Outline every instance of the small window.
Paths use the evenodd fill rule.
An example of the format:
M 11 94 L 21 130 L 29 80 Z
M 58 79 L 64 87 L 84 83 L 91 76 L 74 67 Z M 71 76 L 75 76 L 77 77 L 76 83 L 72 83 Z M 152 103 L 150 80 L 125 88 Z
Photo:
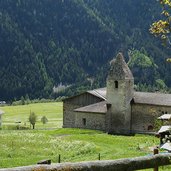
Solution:
M 152 131 L 153 130 L 153 126 L 151 125 L 148 126 L 148 131 Z
M 86 126 L 86 118 L 83 118 L 82 121 L 83 125 Z
M 118 81 L 115 81 L 115 88 L 118 88 Z

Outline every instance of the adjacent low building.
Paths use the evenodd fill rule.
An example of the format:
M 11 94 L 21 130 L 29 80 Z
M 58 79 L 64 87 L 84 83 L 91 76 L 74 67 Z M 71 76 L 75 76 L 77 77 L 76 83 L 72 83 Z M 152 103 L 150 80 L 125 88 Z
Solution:
M 155 123 L 158 117 L 166 113 L 171 113 L 171 94 L 170 94 L 139 92 L 134 91 L 134 78 L 129 68 L 124 59 L 123 55 L 119 53 L 116 58 L 110 62 L 111 67 L 107 79 L 107 87 L 88 91 L 79 95 L 67 98 L 63 102 L 63 127 L 68 128 L 81 128 L 90 129 L 101 130 L 108 133 L 115 134 L 123 134 L 146 133 L 150 133 L 154 131 Z

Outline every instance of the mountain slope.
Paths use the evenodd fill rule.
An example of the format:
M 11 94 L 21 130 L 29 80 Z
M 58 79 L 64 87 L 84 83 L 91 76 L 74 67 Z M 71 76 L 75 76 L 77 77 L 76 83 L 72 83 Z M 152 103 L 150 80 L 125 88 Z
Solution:
M 158 68 L 152 78 L 151 85 L 155 84 L 155 80 L 161 77 L 169 87 L 171 85 L 170 76 L 171 74 L 170 65 L 165 64 L 164 58 L 170 53 L 160 46 L 160 43 L 149 34 L 148 29 L 150 24 L 154 18 L 159 12 L 159 8 L 156 1 L 145 2 L 144 0 L 133 1 L 131 0 L 88 0 L 61 0 L 57 1 L 49 0 L 29 0 L 7 0 L 5 1 L 0 1 L 0 67 L 0 98 L 4 100 L 19 98 L 27 94 L 32 98 L 50 97 L 52 94 L 52 87 L 61 83 L 68 85 L 73 85 L 73 90 L 80 91 L 85 88 L 90 88 L 104 86 L 108 67 L 108 62 L 115 56 L 118 51 L 122 51 L 128 60 L 128 49 L 139 49 L 144 48 L 148 56 L 153 59 Z M 137 84 L 139 79 L 135 79 Z M 75 91 L 69 92 L 73 94 Z

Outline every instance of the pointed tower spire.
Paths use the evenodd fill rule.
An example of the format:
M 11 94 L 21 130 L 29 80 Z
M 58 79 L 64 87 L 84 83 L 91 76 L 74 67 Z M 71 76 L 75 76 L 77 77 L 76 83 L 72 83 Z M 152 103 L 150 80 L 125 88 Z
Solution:
M 116 77 L 114 78 L 118 80 L 123 79 L 133 79 L 133 77 L 132 73 L 129 68 L 126 62 L 125 61 L 123 56 L 122 53 L 118 53 L 115 59 L 113 59 L 110 63 L 111 67 L 110 68 L 109 76 Z

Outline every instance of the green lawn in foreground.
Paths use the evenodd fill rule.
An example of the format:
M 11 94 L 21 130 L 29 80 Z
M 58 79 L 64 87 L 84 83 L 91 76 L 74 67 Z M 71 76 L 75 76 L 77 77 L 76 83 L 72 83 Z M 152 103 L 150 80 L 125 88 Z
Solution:
M 15 122 L 21 122 L 20 126 L 25 126 L 29 127 L 30 125 L 28 121 L 28 119 L 30 112 L 35 112 L 35 113 L 38 117 L 38 119 L 35 128 L 47 128 L 51 129 L 54 128 L 58 128 L 62 126 L 62 104 L 63 106 L 62 102 L 55 102 L 51 103 L 38 103 L 26 105 L 14 106 L 10 106 L 0 107 L 0 109 L 4 111 L 5 113 L 3 116 L 3 128 L 6 127 L 10 128 L 9 124 L 10 125 L 14 126 L 19 125 Z M 48 123 L 44 125 L 41 122 L 41 118 L 42 116 L 46 116 L 48 119 Z
M 97 131 L 86 130 L 72 129 L 61 129 L 63 128 L 55 130 L 10 130 L 12 131 L 5 130 L 1 130 L 0 139 L 1 140 L 0 147 L 0 167 L 12 167 L 16 166 L 25 165 L 36 164 L 37 161 L 44 159 L 52 159 L 53 163 L 57 162 L 58 155 L 61 154 L 61 158 L 62 162 L 71 162 L 91 160 L 98 160 L 98 155 L 100 152 L 102 160 L 111 159 L 115 159 L 129 157 L 141 156 L 151 154 L 150 148 L 158 143 L 158 139 L 153 136 L 146 136 L 142 135 L 132 136 L 114 136 L 110 135 Z
M 35 164 L 39 161 L 43 159 L 51 159 L 53 163 L 57 163 L 58 159 L 58 155 L 61 154 L 61 162 L 69 162 L 84 161 L 97 160 L 99 152 L 101 155 L 101 160 L 107 160 L 148 155 L 152 155 L 151 147 L 155 146 L 160 141 L 153 136 L 142 135 L 130 136 L 115 136 L 106 134 L 99 131 L 86 130 L 74 129 L 61 129 L 51 130 L 1 130 L 0 139 L 1 140 L 0 147 L 0 168 L 10 167 Z M 160 170 L 171 170 L 167 166 Z
M 3 128 L 0 132 L 0 168 L 14 167 L 19 166 L 30 165 L 35 164 L 39 161 L 43 159 L 51 159 L 55 164 L 58 159 L 58 155 L 61 154 L 61 162 L 69 162 L 84 161 L 97 160 L 100 152 L 101 156 L 101 160 L 107 160 L 141 156 L 148 155 L 152 154 L 151 148 L 159 144 L 159 139 L 152 136 L 145 135 L 127 136 L 114 136 L 103 133 L 99 131 L 88 130 L 74 129 L 62 129 L 62 103 L 59 103 L 45 103 L 33 104 L 21 106 L 12 106 L 0 107 L 0 108 L 6 112 L 3 116 Z M 29 126 L 28 119 L 29 114 L 30 110 L 35 112 L 38 117 L 38 123 L 36 123 L 36 130 L 7 130 L 8 126 L 11 125 L 16 126 L 16 121 L 21 121 L 21 127 L 26 121 L 26 126 Z M 47 117 L 49 121 L 45 126 L 40 122 L 40 118 L 44 115 Z M 159 170 L 171 171 L 171 167 L 164 167 Z

